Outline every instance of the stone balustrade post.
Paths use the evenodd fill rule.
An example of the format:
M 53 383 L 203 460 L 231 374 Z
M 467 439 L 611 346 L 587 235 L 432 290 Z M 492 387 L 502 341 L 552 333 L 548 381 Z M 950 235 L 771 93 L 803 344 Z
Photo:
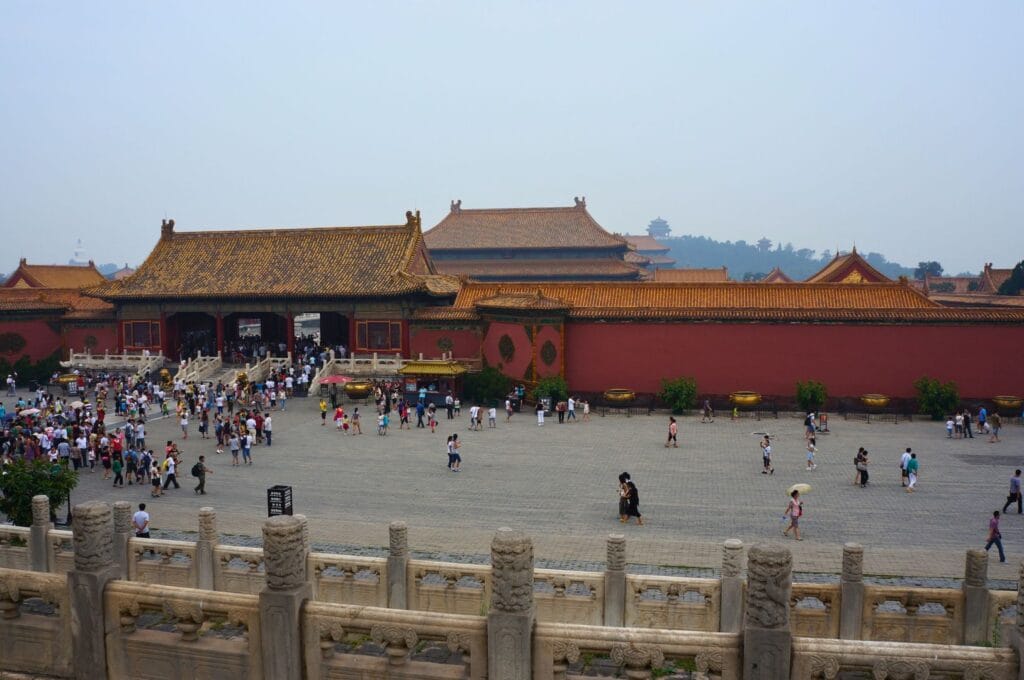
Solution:
M 216 524 L 216 511 L 211 507 L 202 507 L 199 511 L 199 537 L 197 543 L 196 559 L 197 563 L 197 588 L 207 590 L 217 590 L 216 575 L 215 552 L 219 539 Z
M 118 578 L 120 568 L 114 558 L 114 526 L 112 509 L 107 503 L 95 501 L 74 506 L 73 514 L 74 569 L 68 573 L 68 585 L 70 598 L 72 647 L 76 680 L 107 680 L 107 660 L 105 646 L 104 604 L 104 590 L 108 581 Z
M 989 642 L 988 617 L 989 593 L 987 586 L 988 574 L 988 555 L 986 551 L 979 549 L 966 550 L 965 573 L 962 589 L 964 595 L 963 644 L 970 645 L 976 645 Z
M 488 677 L 492 680 L 529 680 L 532 676 L 532 640 L 535 618 L 533 556 L 533 541 L 522 532 L 503 527 L 496 532 L 491 544 L 492 574 L 491 601 L 487 624 Z
M 48 544 L 48 533 L 53 527 L 51 520 L 51 515 L 49 498 L 45 495 L 37 495 L 32 498 L 31 506 L 32 510 L 32 524 L 30 529 L 29 546 L 30 567 L 31 571 L 46 572 L 50 571 Z
M 113 547 L 114 561 L 118 565 L 120 572 L 119 578 L 129 580 L 129 561 L 131 557 L 129 553 L 129 540 L 134 534 L 132 523 L 132 508 L 131 503 L 124 501 L 116 501 L 113 506 L 114 529 L 113 540 Z
M 742 541 L 735 539 L 729 539 L 724 542 L 722 558 L 720 591 L 721 595 L 720 608 L 720 620 L 719 631 L 733 633 L 741 631 L 743 627 L 744 601 L 743 603 L 744 584 L 742 576 L 744 547 Z
M 408 540 L 408 528 L 406 523 L 402 521 L 394 521 L 389 524 L 389 552 L 387 560 L 387 602 L 389 608 L 402 609 L 408 609 L 407 596 L 407 574 L 409 557 Z
M 843 548 L 842 568 L 840 586 L 840 639 L 849 640 L 860 640 L 861 636 L 864 596 L 863 571 L 863 547 L 856 543 L 846 543 Z
M 626 590 L 626 542 L 624 534 L 610 534 L 607 539 L 607 558 L 604 576 L 604 626 L 624 626 L 624 621 Z
M 301 612 L 304 602 L 311 598 L 312 592 L 307 576 L 308 553 L 306 532 L 300 517 L 283 515 L 270 518 L 263 524 L 263 549 L 266 578 L 266 586 L 259 596 L 260 617 L 262 641 L 261 642 L 265 680 L 301 680 L 303 675 L 303 657 L 301 627 Z
M 790 609 L 792 566 L 792 556 L 789 549 L 781 546 L 761 544 L 750 547 L 748 554 L 748 586 L 746 600 L 743 661 L 744 667 L 743 680 L 776 680 L 790 677 L 792 649 L 792 632 L 790 624 Z

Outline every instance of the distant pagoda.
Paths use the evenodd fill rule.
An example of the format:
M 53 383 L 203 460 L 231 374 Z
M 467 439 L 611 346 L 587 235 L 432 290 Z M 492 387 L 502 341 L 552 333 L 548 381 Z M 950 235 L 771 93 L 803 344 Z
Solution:
M 659 216 L 650 222 L 647 228 L 648 235 L 654 238 L 665 238 L 670 237 L 671 229 L 668 223 Z

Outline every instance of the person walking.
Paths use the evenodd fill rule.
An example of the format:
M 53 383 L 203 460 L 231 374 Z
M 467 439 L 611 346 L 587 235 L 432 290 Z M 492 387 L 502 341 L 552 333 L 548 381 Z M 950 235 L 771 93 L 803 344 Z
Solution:
M 815 462 L 816 445 L 813 437 L 807 444 L 807 464 L 805 470 L 810 471 L 814 470 L 818 467 Z
M 136 538 L 150 538 L 150 516 L 146 509 L 146 503 L 139 503 L 137 512 L 133 514 L 132 522 Z
M 320 415 L 321 419 L 321 426 L 325 426 L 328 407 L 327 401 L 321 398 L 319 402 Z
M 454 420 L 454 396 L 450 391 L 445 398 L 445 404 L 447 420 Z
M 868 468 L 869 462 L 869 453 L 866 449 L 862 449 L 859 462 L 856 466 L 860 476 L 860 484 L 861 488 L 865 488 L 867 486 L 869 479 L 869 472 Z
M 461 442 L 459 442 L 457 434 L 452 434 L 449 448 L 450 454 L 450 468 L 452 472 L 459 472 L 461 468 L 461 456 L 458 451 L 461 447 Z
M 166 477 L 162 489 L 167 490 L 172 483 L 176 489 L 180 489 L 180 485 L 176 478 L 176 468 L 177 462 L 174 455 L 168 453 L 165 461 Z
M 634 482 L 628 477 L 625 482 L 626 488 L 626 492 L 624 512 L 620 519 L 620 523 L 628 523 L 630 517 L 636 517 L 638 526 L 644 524 L 642 516 L 639 510 L 639 495 L 638 490 Z
M 671 445 L 673 447 L 678 448 L 677 438 L 678 430 L 678 425 L 676 419 L 670 415 L 670 421 L 668 429 L 668 436 L 664 446 L 667 448 Z
M 911 458 L 911 448 L 907 447 L 905 451 L 901 456 L 900 464 L 901 480 L 901 487 L 906 487 L 909 475 L 907 466 Z
M 619 495 L 618 514 L 620 519 L 626 515 L 627 499 L 629 494 L 629 490 L 626 482 L 631 478 L 629 473 L 624 471 L 619 475 L 618 480 L 619 484 L 618 487 Z
M 507 397 L 505 401 L 506 423 L 509 423 L 513 414 L 513 408 L 511 398 Z
M 423 419 L 426 411 L 426 409 L 423 399 L 417 401 L 416 408 L 417 421 L 416 428 L 425 428 L 426 426 Z
M 912 453 L 911 458 L 907 465 L 908 473 L 908 485 L 906 490 L 909 494 L 915 491 L 915 487 L 918 479 L 919 467 L 919 463 L 916 453 Z
M 989 529 L 985 546 L 986 553 L 990 549 L 993 544 L 997 547 L 1001 564 L 1006 562 L 1004 550 L 1001 539 L 1001 533 L 999 529 L 1000 511 L 996 510 L 993 514 L 992 518 L 989 523 Z
M 964 409 L 963 420 L 964 433 L 966 438 L 973 438 L 972 421 L 972 416 L 969 409 Z
M 267 445 L 269 448 L 272 444 L 272 416 L 268 413 L 263 422 L 263 431 Z
M 762 461 L 763 465 L 762 474 L 774 474 L 774 469 L 772 463 L 772 448 L 769 435 L 765 434 L 760 444 L 762 452 Z
M 1018 509 L 1018 514 L 1022 514 L 1024 510 L 1024 502 L 1021 494 L 1022 490 L 1021 485 L 1022 481 L 1021 476 L 1022 472 L 1021 469 L 1016 469 L 1010 480 L 1010 490 L 1002 510 L 1004 514 L 1011 505 L 1016 502 Z
M 206 474 L 212 474 L 212 470 L 205 466 L 205 456 L 201 455 L 192 469 L 192 475 L 198 479 L 198 483 L 194 490 L 195 494 L 200 495 L 200 494 L 205 495 L 206 491 L 205 492 Z
M 997 411 L 990 416 L 991 435 L 988 441 L 990 443 L 996 443 L 1001 441 L 999 438 L 999 432 L 1001 428 L 1001 417 Z
M 358 407 L 353 408 L 352 421 L 352 435 L 362 434 L 361 427 L 360 416 Z
M 149 470 L 151 485 L 151 497 L 158 497 L 162 495 L 161 482 L 161 475 L 160 466 L 154 457 L 151 463 Z
M 788 536 L 790 530 L 793 530 L 796 541 L 801 541 L 799 525 L 799 521 L 803 514 L 802 500 L 800 500 L 799 491 L 794 489 L 789 496 L 791 496 L 782 519 L 789 519 L 789 526 L 783 530 L 783 535 Z
M 537 421 L 538 426 L 544 426 L 544 405 L 542 401 L 538 401 L 536 409 L 536 413 Z
M 124 487 L 123 467 L 124 467 L 121 456 L 119 454 L 115 454 L 112 463 L 112 467 L 114 475 L 113 482 L 113 487 Z

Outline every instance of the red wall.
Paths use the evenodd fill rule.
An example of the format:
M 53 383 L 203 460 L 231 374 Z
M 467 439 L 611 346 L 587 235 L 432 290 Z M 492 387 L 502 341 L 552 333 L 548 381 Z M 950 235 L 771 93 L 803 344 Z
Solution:
M 441 352 L 437 345 L 438 339 L 447 338 L 453 342 L 453 358 L 475 358 L 479 356 L 480 350 L 480 339 L 478 331 L 467 329 L 423 329 L 410 325 L 410 338 L 411 356 L 416 357 L 421 352 L 426 359 L 433 359 L 440 358 Z
M 514 379 L 530 379 L 528 372 L 529 366 L 533 358 L 532 344 L 523 323 L 495 322 L 490 324 L 483 342 L 482 353 L 488 364 L 497 367 L 506 375 Z M 507 334 L 514 343 L 515 350 L 511 361 L 506 361 L 501 357 L 498 347 L 500 338 Z
M 59 330 L 54 330 L 51 325 L 59 329 L 58 320 L 33 319 L 35 320 L 4 321 L 0 322 L 0 333 L 17 333 L 25 339 L 26 344 L 23 349 L 16 353 L 1 355 L 8 362 L 13 363 L 25 355 L 29 356 L 32 362 L 37 362 L 50 356 L 61 347 L 61 338 Z
M 536 365 L 538 378 L 558 375 L 561 373 L 562 361 L 561 353 L 562 353 L 560 332 L 557 327 L 549 326 L 538 327 L 535 341 L 537 361 Z M 541 357 L 541 349 L 547 341 L 551 341 L 558 352 L 553 363 L 550 366 L 546 365 Z
M 822 381 L 831 396 L 840 397 L 876 392 L 895 397 L 914 397 L 913 382 L 923 375 L 956 382 L 962 396 L 987 398 L 997 394 L 1024 394 L 1024 366 L 1019 359 L 1024 342 L 1024 326 L 904 326 L 682 323 L 651 324 L 569 323 L 566 330 L 566 379 L 573 390 L 599 392 L 611 387 L 626 387 L 642 392 L 658 392 L 662 377 L 695 376 L 701 393 L 725 394 L 746 388 L 767 395 L 793 395 L 796 381 L 810 379 Z
M 102 354 L 106 350 L 113 354 L 118 353 L 118 342 L 115 322 L 111 322 L 101 327 L 85 327 L 65 326 L 65 340 L 66 348 L 70 348 L 77 352 L 85 352 L 85 337 L 92 335 L 98 342 L 92 350 L 93 354 Z

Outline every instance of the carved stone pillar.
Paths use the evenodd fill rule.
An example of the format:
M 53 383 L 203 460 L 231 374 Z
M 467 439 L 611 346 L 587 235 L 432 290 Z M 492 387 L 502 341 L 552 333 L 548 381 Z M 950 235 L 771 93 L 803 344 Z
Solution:
M 32 523 L 30 531 L 29 546 L 30 567 L 31 571 L 49 572 L 48 532 L 52 529 L 49 498 L 45 495 L 37 495 L 32 497 Z
M 744 634 L 744 680 L 776 680 L 790 677 L 792 644 L 792 634 L 789 617 L 791 591 L 792 557 L 789 549 L 779 546 L 762 544 L 751 547 L 748 554 L 748 582 Z
M 113 507 L 114 526 L 113 543 L 114 560 L 120 570 L 119 578 L 129 579 L 129 559 L 131 559 L 128 548 L 130 538 L 133 534 L 132 517 L 132 508 L 131 503 L 124 501 L 116 501 Z
M 987 587 L 988 573 L 988 555 L 986 551 L 979 549 L 966 550 L 965 571 L 965 577 L 962 586 L 964 597 L 964 620 L 963 631 L 964 637 L 963 644 L 970 645 L 976 645 L 989 642 L 988 613 L 989 592 Z
M 263 544 L 266 586 L 260 594 L 260 613 L 264 674 L 265 680 L 302 680 L 302 661 L 301 610 L 305 601 L 311 598 L 312 590 L 307 578 L 308 542 L 303 520 L 295 516 L 276 516 L 265 521 L 263 528 Z
M 625 536 L 621 534 L 610 534 L 607 539 L 607 558 L 604 579 L 604 626 L 624 626 L 624 618 L 626 591 L 626 543 Z
M 863 548 L 860 544 L 852 543 L 846 543 L 843 548 L 843 553 L 840 596 L 840 639 L 859 640 L 861 635 L 864 596 L 863 573 Z
M 215 561 L 215 549 L 218 543 L 218 534 L 216 524 L 216 511 L 211 507 L 204 507 L 199 509 L 199 538 L 197 544 L 197 589 L 213 590 L 217 589 Z
M 743 600 L 744 585 L 742 576 L 744 547 L 742 541 L 735 539 L 727 539 L 723 546 L 721 576 L 720 632 L 738 632 L 742 630 L 744 605 Z
M 524 533 L 507 528 L 501 528 L 496 533 L 491 544 L 492 572 L 491 608 L 488 617 L 488 677 L 492 680 L 529 680 L 532 676 L 532 636 L 535 618 L 534 596 L 533 551 L 532 540 Z
M 408 540 L 408 528 L 406 523 L 402 521 L 393 521 L 389 526 L 389 553 L 387 563 L 387 600 L 389 608 L 402 609 L 407 609 L 407 573 L 409 557 Z
M 104 611 L 103 591 L 107 582 L 118 577 L 119 567 L 114 561 L 113 544 L 114 530 L 112 509 L 107 503 L 89 502 L 73 507 L 73 522 L 74 569 L 68 574 L 68 585 L 70 598 L 72 645 L 76 680 L 107 680 L 107 661 L 105 649 Z

